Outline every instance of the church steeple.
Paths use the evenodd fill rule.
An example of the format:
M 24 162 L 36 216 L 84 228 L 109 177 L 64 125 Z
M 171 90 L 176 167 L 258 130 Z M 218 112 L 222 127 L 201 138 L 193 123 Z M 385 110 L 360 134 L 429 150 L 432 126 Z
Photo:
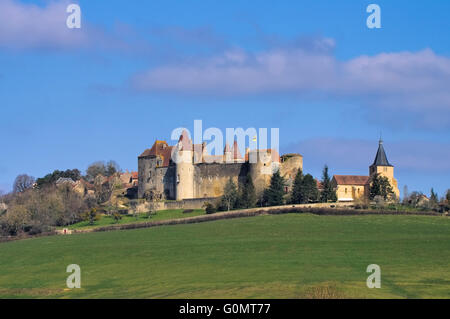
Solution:
M 374 161 L 372 165 L 373 166 L 389 166 L 394 167 L 388 161 L 383 145 L 383 142 L 381 138 L 380 137 L 378 150 Z

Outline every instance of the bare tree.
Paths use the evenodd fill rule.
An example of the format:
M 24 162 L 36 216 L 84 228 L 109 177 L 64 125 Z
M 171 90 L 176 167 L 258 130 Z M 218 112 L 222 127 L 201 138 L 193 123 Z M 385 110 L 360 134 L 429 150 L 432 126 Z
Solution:
M 35 178 L 31 176 L 24 174 L 17 176 L 14 183 L 13 190 L 14 193 L 20 193 L 25 191 L 26 190 L 31 188 L 35 182 Z

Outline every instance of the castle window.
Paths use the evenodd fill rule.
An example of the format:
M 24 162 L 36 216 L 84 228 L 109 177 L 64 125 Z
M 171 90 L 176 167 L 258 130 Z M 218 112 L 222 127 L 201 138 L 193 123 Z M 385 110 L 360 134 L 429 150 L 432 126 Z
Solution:
M 387 172 L 387 167 L 384 167 L 383 171 L 384 169 L 384 172 Z
M 180 176 L 178 173 L 176 181 L 178 184 L 180 181 Z
M 347 193 L 347 188 L 345 188 L 345 193 Z

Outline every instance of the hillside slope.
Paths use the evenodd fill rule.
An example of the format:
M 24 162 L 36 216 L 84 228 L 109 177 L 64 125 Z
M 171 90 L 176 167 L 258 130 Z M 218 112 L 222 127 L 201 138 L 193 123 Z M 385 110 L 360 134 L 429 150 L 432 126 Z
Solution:
M 450 298 L 450 219 L 443 217 L 408 216 L 321 216 L 306 214 L 289 214 L 216 221 L 207 223 L 169 226 L 145 229 L 46 237 L 5 243 L 0 244 L 0 297 L 71 298 L 265 298 L 355 297 L 368 298 L 392 297 L 397 298 L 422 298 L 427 297 Z M 81 267 L 82 289 L 66 289 L 66 266 L 77 263 Z M 382 289 L 368 289 L 366 267 L 370 264 L 381 265 Z

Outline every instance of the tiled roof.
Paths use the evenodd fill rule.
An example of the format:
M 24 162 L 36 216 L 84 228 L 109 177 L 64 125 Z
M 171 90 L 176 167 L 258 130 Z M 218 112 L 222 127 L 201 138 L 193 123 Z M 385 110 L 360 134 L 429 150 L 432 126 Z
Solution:
M 334 175 L 333 177 L 338 185 L 364 185 L 368 184 L 369 180 L 369 176 L 346 175 Z
M 243 159 L 243 158 L 239 150 L 239 149 L 236 139 L 233 144 L 233 146 L 231 150 L 233 160 L 234 159 Z
M 187 131 L 185 130 L 183 130 L 182 134 L 181 134 L 179 139 L 179 143 L 181 143 L 181 147 L 180 150 L 192 150 L 193 148 L 192 142 L 188 135 Z
M 172 153 L 173 146 L 168 146 L 167 142 L 163 141 L 155 141 L 155 142 L 151 149 L 148 149 L 143 152 L 139 157 L 158 156 L 163 160 L 162 167 L 166 167 L 169 165 Z

